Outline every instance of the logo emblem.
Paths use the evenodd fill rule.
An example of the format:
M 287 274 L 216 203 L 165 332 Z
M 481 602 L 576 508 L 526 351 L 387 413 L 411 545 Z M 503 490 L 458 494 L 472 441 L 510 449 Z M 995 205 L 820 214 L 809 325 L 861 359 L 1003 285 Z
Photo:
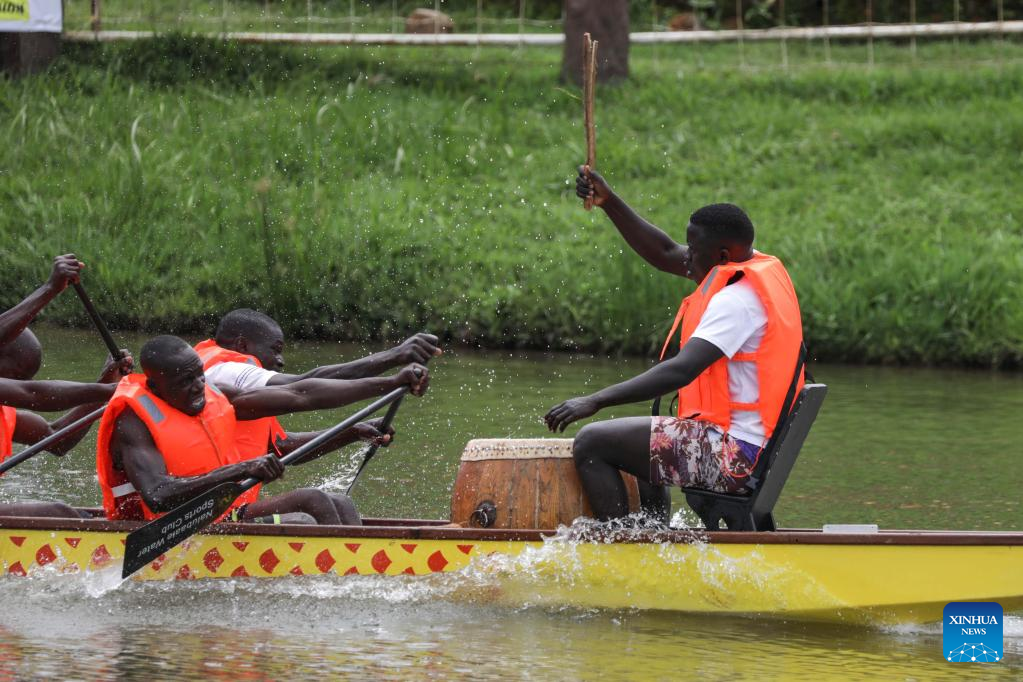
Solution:
M 945 606 L 943 614 L 943 657 L 950 662 L 999 662 L 1003 657 L 1003 610 L 1000 604 L 993 602 L 951 602 Z
M 0 0 L 0 21 L 27 21 L 30 19 L 29 10 L 29 0 Z

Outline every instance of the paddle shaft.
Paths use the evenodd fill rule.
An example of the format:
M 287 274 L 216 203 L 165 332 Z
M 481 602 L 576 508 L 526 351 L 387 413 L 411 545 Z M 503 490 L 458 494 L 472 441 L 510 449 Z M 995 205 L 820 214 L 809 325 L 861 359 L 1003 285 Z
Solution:
M 88 426 L 101 417 L 106 408 L 106 404 L 66 426 L 0 463 L 0 474 L 5 473 L 19 464 L 29 459 L 70 434 Z
M 409 390 L 409 386 L 403 386 L 392 391 L 350 417 L 320 434 L 302 446 L 280 459 L 281 463 L 286 466 L 298 461 L 323 444 L 389 403 L 395 404 L 399 402 Z M 260 483 L 259 479 L 249 478 L 240 482 L 241 494 Z
M 367 451 L 362 461 L 351 482 L 345 492 L 346 496 L 350 493 L 362 472 L 372 457 L 374 456 L 380 445 L 374 443 Z M 393 402 L 392 402 L 381 423 L 380 430 L 385 433 L 392 422 L 404 396 L 401 396 Z
M 250 477 L 240 482 L 225 482 L 195 497 L 160 517 L 128 534 L 126 541 L 122 578 L 126 578 L 220 517 L 241 494 L 259 483 L 258 479 Z M 351 427 L 386 405 L 400 399 L 409 390 L 409 386 L 403 386 L 392 391 L 282 458 L 280 462 L 286 466 L 300 460 L 341 432 Z
M 109 331 L 80 282 L 74 282 L 72 285 L 80 299 L 87 313 L 93 322 L 114 359 L 119 359 L 123 356 L 121 352 Z

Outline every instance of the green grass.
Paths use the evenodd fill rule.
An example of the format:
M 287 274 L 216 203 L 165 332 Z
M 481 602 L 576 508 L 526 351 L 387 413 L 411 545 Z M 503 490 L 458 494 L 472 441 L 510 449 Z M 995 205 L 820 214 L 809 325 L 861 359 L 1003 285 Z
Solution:
M 0 84 L 0 238 L 0 305 L 12 305 L 45 277 L 52 254 L 73 250 L 89 263 L 87 285 L 115 327 L 167 331 L 206 331 L 220 313 L 242 304 L 268 309 L 295 335 L 388 339 L 422 328 L 483 345 L 646 353 L 659 346 L 679 299 L 691 287 L 647 267 L 626 248 L 601 212 L 584 213 L 572 193 L 573 168 L 584 156 L 578 91 L 558 83 L 559 50 L 256 47 L 169 37 L 157 41 L 105 47 L 65 45 L 65 55 L 48 75 Z M 833 66 L 823 65 L 820 45 L 790 44 L 788 72 L 778 68 L 780 45 L 746 45 L 744 70 L 736 46 L 635 48 L 630 81 L 598 90 L 598 165 L 621 195 L 680 240 L 690 211 L 708 202 L 729 200 L 746 207 L 758 227 L 757 247 L 784 258 L 797 285 L 813 355 L 826 360 L 1012 366 L 1023 360 L 1023 194 L 1023 49 L 1018 43 L 922 43 L 914 59 L 905 46 L 879 45 L 869 69 L 864 46 L 832 46 Z M 50 308 L 48 318 L 67 324 L 87 323 L 71 296 Z

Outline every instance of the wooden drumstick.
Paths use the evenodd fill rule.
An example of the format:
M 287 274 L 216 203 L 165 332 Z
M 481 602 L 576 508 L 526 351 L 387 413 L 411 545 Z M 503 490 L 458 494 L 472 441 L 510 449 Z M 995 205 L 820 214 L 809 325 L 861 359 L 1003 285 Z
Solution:
M 595 134 L 594 109 L 594 101 L 597 63 L 596 58 L 598 41 L 592 40 L 589 33 L 584 33 L 583 84 L 584 106 L 584 123 L 586 138 L 586 161 L 587 171 L 595 166 L 596 141 Z M 593 205 L 593 198 L 589 196 L 584 202 L 585 210 L 591 210 Z

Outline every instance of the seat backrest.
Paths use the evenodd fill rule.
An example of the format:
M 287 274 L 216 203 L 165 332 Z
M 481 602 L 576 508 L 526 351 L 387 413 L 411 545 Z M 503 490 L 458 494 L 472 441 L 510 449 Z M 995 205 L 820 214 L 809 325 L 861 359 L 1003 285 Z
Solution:
M 766 512 L 772 511 L 790 474 L 802 446 L 818 414 L 827 392 L 827 386 L 823 384 L 805 384 L 794 403 L 793 408 L 783 423 L 779 426 L 782 430 L 775 442 L 773 450 L 762 454 L 767 457 L 765 470 L 753 503 L 754 509 Z

